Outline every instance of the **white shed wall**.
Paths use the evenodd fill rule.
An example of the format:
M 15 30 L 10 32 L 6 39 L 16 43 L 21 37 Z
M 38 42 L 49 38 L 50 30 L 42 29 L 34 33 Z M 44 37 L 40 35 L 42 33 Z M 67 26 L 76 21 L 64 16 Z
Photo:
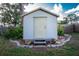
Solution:
M 46 39 L 50 39 L 54 38 L 57 39 L 57 21 L 56 17 L 45 12 L 40 10 L 37 11 L 32 13 L 28 15 L 24 16 L 23 21 L 23 39 L 26 39 L 24 40 L 28 39 L 33 40 L 34 39 L 33 34 L 33 17 L 47 17 L 47 32 L 45 40 Z

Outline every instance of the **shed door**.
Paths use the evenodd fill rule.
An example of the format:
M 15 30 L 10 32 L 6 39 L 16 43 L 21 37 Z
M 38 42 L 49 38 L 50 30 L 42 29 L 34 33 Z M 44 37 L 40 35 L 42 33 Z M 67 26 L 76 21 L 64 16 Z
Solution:
M 39 38 L 37 39 L 41 38 L 45 38 L 46 34 L 46 20 L 47 22 L 46 17 L 35 17 L 34 20 L 34 38 Z

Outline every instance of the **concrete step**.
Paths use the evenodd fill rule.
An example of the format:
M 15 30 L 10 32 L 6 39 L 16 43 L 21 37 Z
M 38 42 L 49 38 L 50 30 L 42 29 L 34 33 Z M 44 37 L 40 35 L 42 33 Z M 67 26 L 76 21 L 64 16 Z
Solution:
M 34 44 L 41 45 L 45 45 L 46 44 L 46 40 L 34 40 Z
M 35 45 L 32 47 L 39 47 L 37 48 L 42 47 L 46 47 L 46 45 Z
M 38 42 L 34 41 L 34 44 L 46 44 L 46 41 L 42 42 Z

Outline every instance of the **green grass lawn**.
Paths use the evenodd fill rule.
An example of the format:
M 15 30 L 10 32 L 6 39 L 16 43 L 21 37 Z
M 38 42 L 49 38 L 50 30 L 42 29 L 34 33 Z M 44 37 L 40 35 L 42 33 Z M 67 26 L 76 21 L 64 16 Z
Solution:
M 79 55 L 79 33 L 71 33 L 72 37 L 71 40 L 62 47 L 58 48 L 49 48 L 49 50 L 47 51 L 33 51 L 32 49 L 28 48 L 19 48 L 11 47 L 11 43 L 9 43 L 9 41 L 5 39 L 4 41 L 4 38 L 0 38 L 0 55 L 4 55 L 13 56 L 74 56 Z

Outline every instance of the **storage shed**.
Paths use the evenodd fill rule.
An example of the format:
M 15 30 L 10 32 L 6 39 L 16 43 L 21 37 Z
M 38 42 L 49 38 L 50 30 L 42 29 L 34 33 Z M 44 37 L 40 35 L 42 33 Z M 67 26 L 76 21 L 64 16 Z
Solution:
M 43 40 L 42 39 L 44 40 L 57 39 L 57 19 L 58 15 L 54 13 L 50 12 L 50 10 L 47 10 L 43 8 L 38 8 L 30 12 L 23 15 L 23 39 L 26 40 L 41 40 L 39 39 Z

